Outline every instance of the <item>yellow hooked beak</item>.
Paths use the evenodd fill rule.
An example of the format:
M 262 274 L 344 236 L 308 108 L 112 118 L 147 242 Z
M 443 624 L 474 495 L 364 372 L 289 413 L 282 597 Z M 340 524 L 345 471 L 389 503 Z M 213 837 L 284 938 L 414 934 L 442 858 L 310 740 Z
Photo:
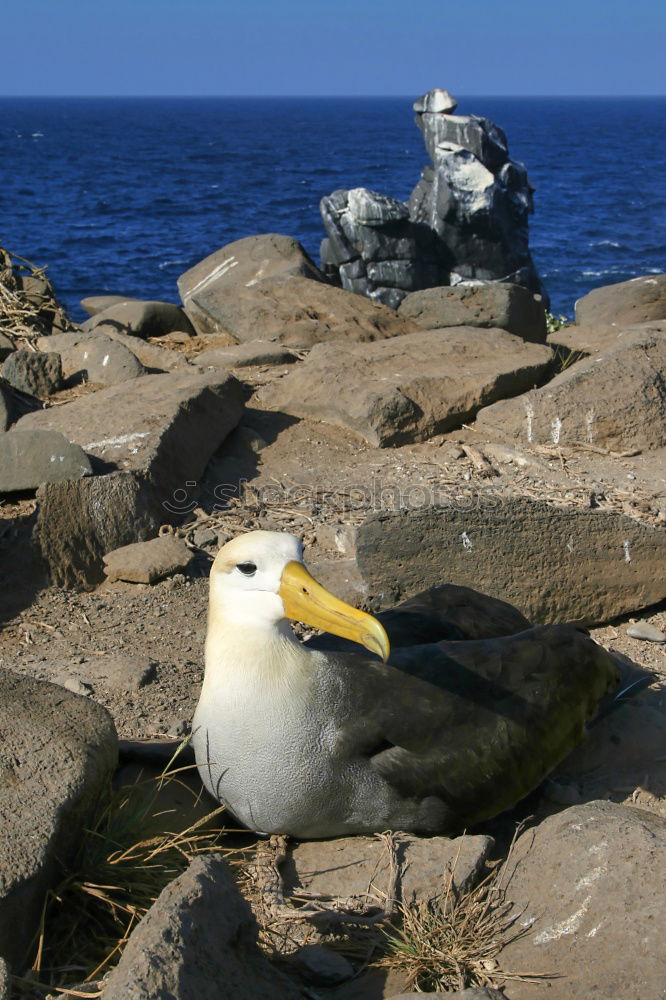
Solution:
M 376 618 L 351 606 L 337 598 L 317 582 L 300 562 L 290 561 L 283 570 L 279 593 L 283 601 L 286 617 L 356 642 L 378 655 L 386 662 L 390 652 L 389 640 L 384 628 Z

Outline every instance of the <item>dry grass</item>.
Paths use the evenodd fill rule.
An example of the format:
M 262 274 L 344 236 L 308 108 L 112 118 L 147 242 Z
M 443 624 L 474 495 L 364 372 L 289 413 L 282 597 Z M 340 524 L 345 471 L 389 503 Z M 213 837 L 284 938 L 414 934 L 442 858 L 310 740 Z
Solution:
M 160 808 L 160 796 L 166 785 L 173 782 L 183 785 L 182 774 L 186 767 L 166 771 L 157 778 L 139 779 L 129 786 L 118 788 L 110 786 L 100 800 L 90 826 L 85 830 L 76 856 L 60 883 L 47 894 L 31 956 L 32 977 L 17 981 L 16 985 L 25 993 L 36 997 L 49 989 L 59 990 L 67 983 L 93 981 L 119 959 L 130 934 L 165 886 L 184 871 L 196 855 L 220 849 L 221 836 L 226 832 L 213 823 L 225 807 L 220 807 L 191 825 L 172 810 L 165 812 Z
M 539 974 L 511 972 L 502 969 L 498 960 L 499 953 L 509 940 L 525 934 L 525 930 L 511 931 L 517 915 L 510 916 L 511 906 L 500 883 L 506 862 L 473 888 L 462 893 L 456 888 L 453 872 L 449 875 L 443 895 L 434 901 L 421 901 L 411 905 L 399 905 L 399 921 L 385 929 L 384 957 L 375 964 L 400 971 L 407 980 L 406 989 L 419 992 L 454 991 L 472 987 L 489 987 L 500 988 L 509 981 L 540 982 L 549 977 Z
M 25 276 L 45 280 L 45 268 L 38 268 L 29 261 L 0 247 L 0 331 L 11 339 L 16 346 L 32 346 L 32 339 L 50 333 L 53 319 L 57 316 L 59 329 L 67 329 L 70 323 L 66 315 L 52 296 L 49 285 L 45 286 L 45 292 L 37 297 L 34 291 L 29 295 L 21 289 L 16 276 Z

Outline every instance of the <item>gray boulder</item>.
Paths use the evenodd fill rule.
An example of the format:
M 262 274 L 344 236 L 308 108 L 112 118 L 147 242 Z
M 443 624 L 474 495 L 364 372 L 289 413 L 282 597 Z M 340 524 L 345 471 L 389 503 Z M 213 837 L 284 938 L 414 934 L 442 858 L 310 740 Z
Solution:
M 548 996 L 554 1000 L 569 1000 L 573 997 L 596 997 L 644 1000 L 661 995 L 666 981 L 666 957 L 663 946 L 666 924 L 663 889 L 666 876 L 666 820 L 647 812 L 604 801 L 595 801 L 563 811 L 522 834 L 513 849 L 507 874 L 507 893 L 524 934 L 515 934 L 499 955 L 500 967 L 512 970 L 549 973 Z M 538 1000 L 543 996 L 544 984 L 514 981 L 509 989 L 512 1000 Z
M 62 372 L 60 354 L 53 352 L 36 352 L 22 349 L 15 351 L 9 355 L 2 365 L 2 376 L 16 389 L 40 398 L 48 396 L 59 389 L 62 383 Z
M 666 320 L 666 274 L 657 274 L 644 276 L 595 289 L 576 302 L 576 321 L 580 326 L 591 324 L 614 326 L 628 326 L 658 320 Z
M 196 333 L 182 308 L 174 304 L 157 301 L 124 300 L 97 312 L 83 323 L 83 329 L 88 331 L 101 328 L 106 333 L 106 328 L 143 338 L 158 337 L 173 331 L 182 331 L 192 335 Z
M 67 863 L 78 843 L 89 814 L 112 775 L 117 761 L 117 739 L 111 715 L 99 705 L 67 692 L 63 688 L 0 670 L 0 904 L 0 955 L 20 969 L 27 959 L 26 951 L 36 932 L 45 894 L 66 869 Z
M 477 497 L 439 502 L 436 488 L 432 490 L 429 505 L 407 507 L 407 498 L 400 511 L 373 514 L 359 527 L 356 538 L 356 564 L 374 604 L 386 607 L 446 580 L 476 589 L 514 604 L 528 619 L 536 623 L 575 621 L 586 623 L 607 621 L 621 614 L 659 602 L 666 597 L 666 580 L 662 571 L 666 554 L 666 531 L 619 514 L 580 507 L 560 507 L 545 501 L 503 496 L 494 491 L 480 492 Z
M 462 327 L 422 332 L 362 345 L 318 344 L 303 363 L 285 377 L 267 387 L 262 396 L 263 401 L 287 413 L 322 420 L 345 427 L 362 435 L 370 444 L 385 447 L 423 440 L 461 425 L 491 400 L 514 394 L 539 381 L 551 360 L 551 350 L 542 345 L 530 344 L 501 330 Z
M 200 334 L 227 334 L 239 342 L 254 340 L 271 341 L 293 346 L 309 346 L 320 341 L 336 339 L 367 341 L 408 332 L 415 327 L 408 321 L 402 321 L 389 309 L 350 294 L 329 284 L 295 240 L 285 236 L 267 234 L 243 239 L 224 247 L 181 276 L 178 286 L 186 310 Z
M 43 484 L 81 478 L 93 474 L 89 458 L 79 446 L 70 442 L 60 432 L 43 430 L 27 431 L 15 431 L 0 435 L 0 493 L 6 493 L 36 489 Z
M 83 336 L 63 334 L 56 338 L 61 342 L 61 353 L 63 368 L 67 376 L 83 376 L 87 381 L 107 386 L 114 385 L 136 378 L 146 373 L 144 367 L 132 351 L 122 342 L 100 334 Z M 67 348 L 62 344 L 62 339 L 72 337 L 77 341 Z
M 410 319 L 427 329 L 455 326 L 497 327 L 531 342 L 544 343 L 547 335 L 546 314 L 542 298 L 519 285 L 509 283 L 480 284 L 431 288 L 407 294 L 398 309 L 399 315 Z
M 626 333 L 605 350 L 572 364 L 544 386 L 530 391 L 521 397 L 498 402 L 477 414 L 477 428 L 511 441 L 554 446 L 580 443 L 606 447 L 614 450 L 655 449 L 666 445 L 666 400 L 661 372 L 666 371 L 666 334 L 656 329 L 640 330 Z
M 302 997 L 301 991 L 267 961 L 257 944 L 257 927 L 249 906 L 239 893 L 225 861 L 218 854 L 194 860 L 186 872 L 164 889 L 153 906 L 133 932 L 117 967 L 110 973 L 102 992 L 102 1000 L 297 1000 Z
M 37 339 L 37 346 L 41 351 L 50 345 L 61 354 L 63 373 L 67 377 L 88 371 L 88 380 L 108 384 L 113 384 L 141 374 L 156 374 L 171 371 L 191 370 L 188 361 L 183 354 L 146 341 L 137 336 L 119 332 L 106 325 L 102 330 L 67 332 Z M 92 348 L 95 340 L 108 347 L 110 342 L 119 345 L 117 349 L 108 350 L 99 356 L 100 348 Z M 117 369 L 118 375 L 114 382 L 109 370 Z M 126 351 L 131 352 L 137 362 L 127 359 Z M 109 359 L 104 365 L 104 358 L 109 353 Z

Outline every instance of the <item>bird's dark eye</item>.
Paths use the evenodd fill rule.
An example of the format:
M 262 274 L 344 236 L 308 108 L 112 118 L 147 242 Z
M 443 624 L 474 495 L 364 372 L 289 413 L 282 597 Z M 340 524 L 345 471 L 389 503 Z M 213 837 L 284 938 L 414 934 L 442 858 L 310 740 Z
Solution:
M 244 575 L 249 577 L 253 576 L 256 572 L 257 568 L 255 564 L 251 562 L 246 562 L 237 564 L 237 569 Z

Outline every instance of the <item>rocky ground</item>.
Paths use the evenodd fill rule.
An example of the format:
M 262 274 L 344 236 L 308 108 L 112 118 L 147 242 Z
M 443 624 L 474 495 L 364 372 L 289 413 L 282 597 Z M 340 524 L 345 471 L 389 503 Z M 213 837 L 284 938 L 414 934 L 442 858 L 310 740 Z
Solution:
M 661 877 L 666 836 L 666 642 L 666 408 L 663 389 L 666 336 L 666 275 L 599 290 L 580 302 L 577 325 L 548 334 L 540 299 L 511 284 L 437 289 L 407 294 L 398 312 L 326 283 L 293 240 L 274 236 L 240 240 L 181 278 L 183 306 L 105 298 L 88 302 L 92 317 L 79 329 L 57 310 L 48 282 L 19 268 L 4 283 L 15 313 L 0 333 L 4 361 L 0 383 L 0 574 L 0 660 L 3 688 L 0 812 L 9 835 L 0 908 L 0 952 L 20 967 L 12 913 L 32 913 L 38 897 L 19 895 L 33 876 L 50 882 L 53 858 L 68 845 L 58 810 L 76 817 L 109 771 L 115 748 L 96 705 L 109 709 L 125 752 L 138 753 L 137 742 L 187 734 L 201 684 L 209 563 L 220 544 L 257 526 L 301 535 L 313 574 L 339 595 L 371 610 L 445 580 L 470 585 L 514 602 L 533 622 L 577 620 L 589 625 L 596 640 L 649 672 L 648 683 L 608 714 L 537 792 L 513 811 L 456 842 L 412 838 L 374 842 L 364 837 L 313 845 L 263 845 L 242 884 L 262 927 L 263 944 L 290 958 L 277 996 L 396 996 L 411 982 L 401 965 L 379 965 L 377 945 L 293 916 L 306 891 L 338 899 L 337 920 L 348 923 L 350 899 L 370 925 L 384 915 L 396 871 L 411 915 L 440 895 L 450 866 L 468 886 L 502 868 L 505 924 L 492 926 L 504 949 L 478 941 L 477 982 L 501 987 L 508 1000 L 579 995 L 654 997 L 663 986 Z M 224 912 L 226 969 L 240 995 L 267 996 L 273 972 L 256 957 L 256 926 L 217 862 L 200 860 L 168 890 L 104 988 L 104 997 L 173 995 L 184 969 L 202 968 L 178 996 L 207 995 L 203 969 L 216 976 L 215 941 L 191 941 L 187 914 Z M 163 953 L 166 939 L 180 942 L 163 981 L 152 978 Z M 46 799 L 54 820 L 36 835 L 31 824 Z M 59 785 L 49 739 L 65 748 Z M 244 982 L 242 968 L 254 961 L 257 980 Z M 15 796 L 30 787 L 33 812 Z M 526 823 L 505 866 L 516 825 Z M 502 979 L 502 970 L 519 970 L 520 981 Z

